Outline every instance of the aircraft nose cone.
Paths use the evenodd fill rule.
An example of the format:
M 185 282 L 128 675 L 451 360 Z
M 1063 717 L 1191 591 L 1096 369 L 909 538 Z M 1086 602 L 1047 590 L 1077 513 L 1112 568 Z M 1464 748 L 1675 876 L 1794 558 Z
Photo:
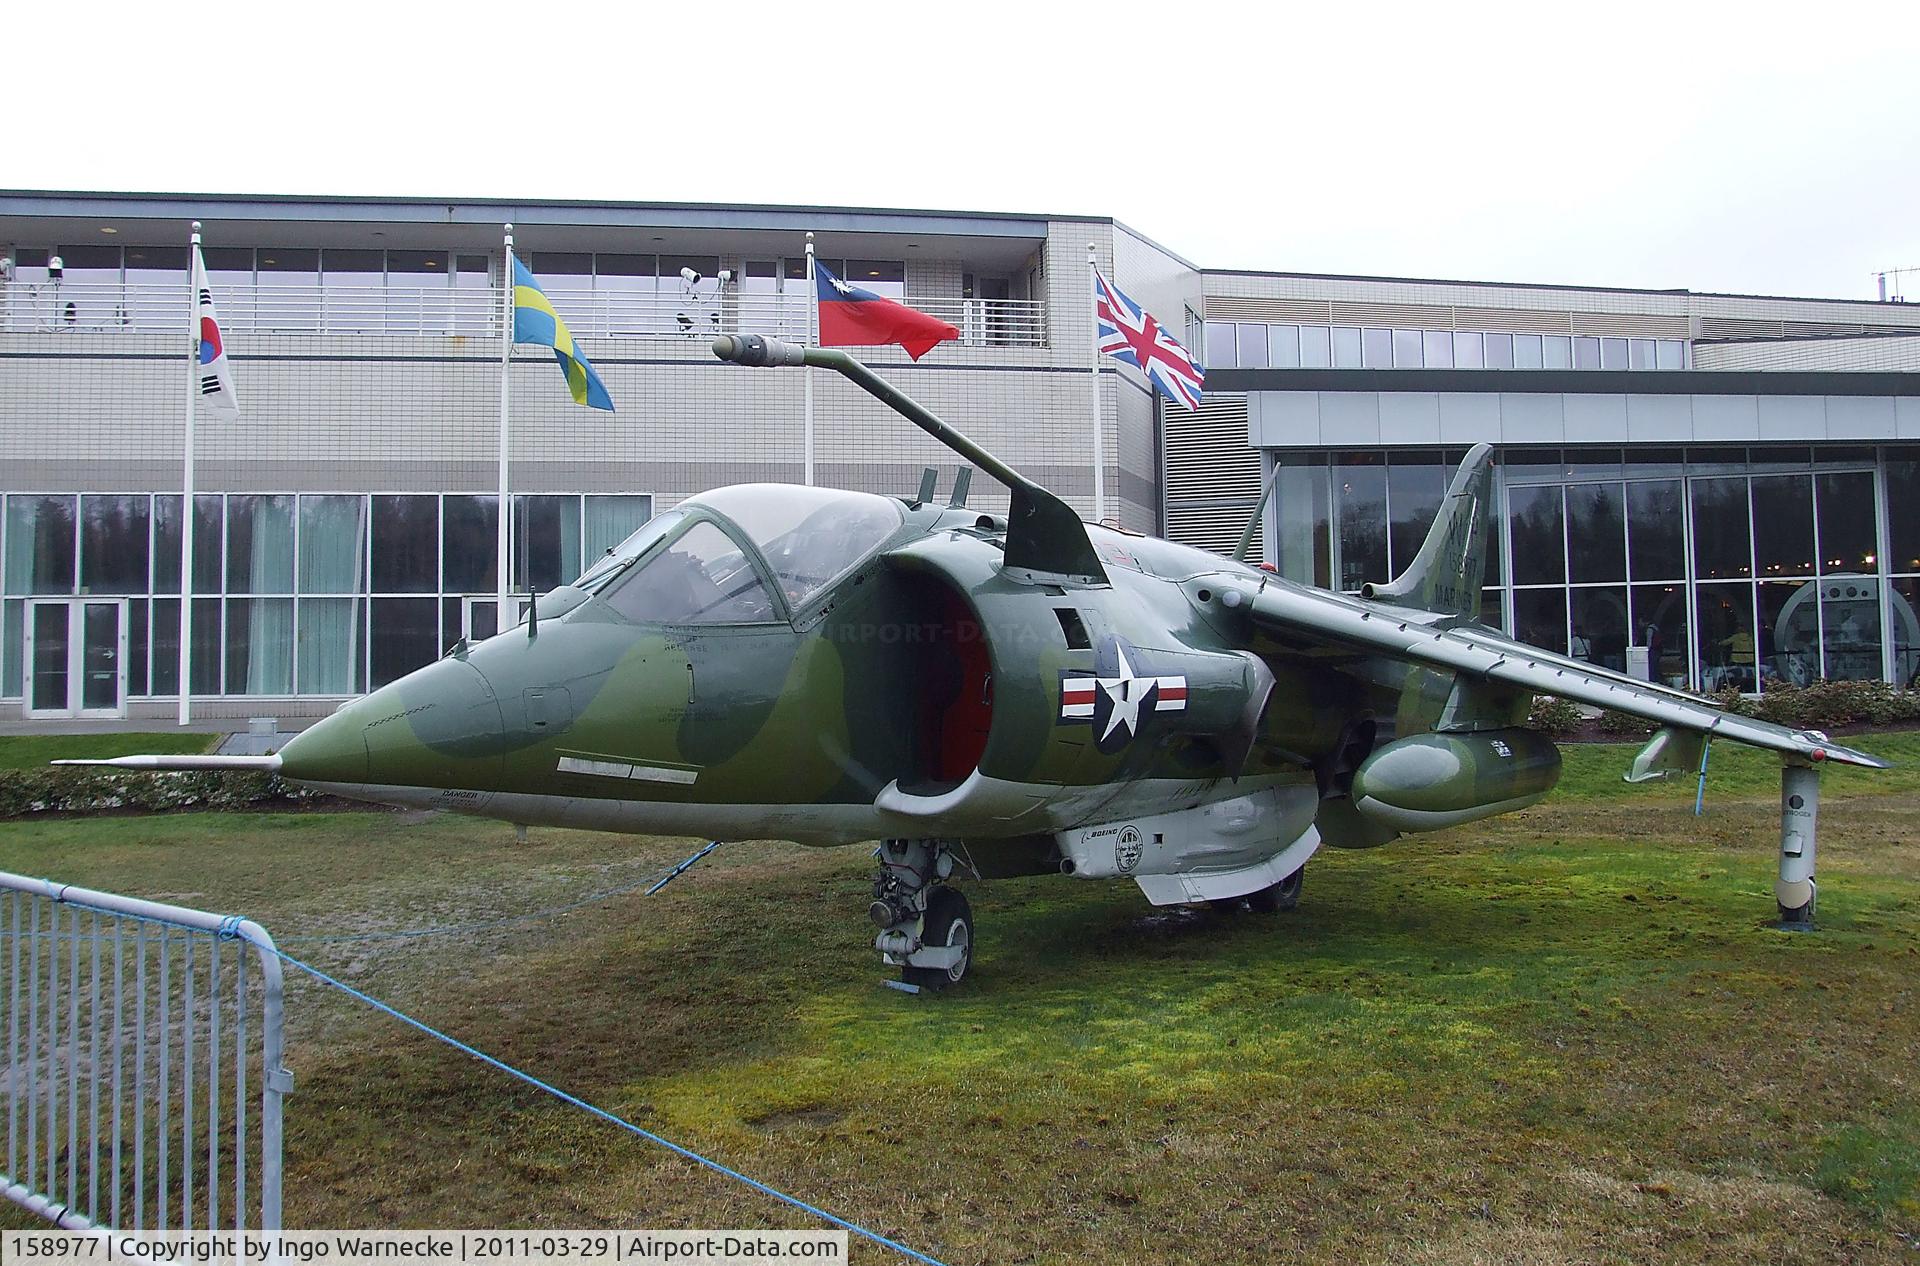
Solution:
M 281 750 L 280 774 L 290 780 L 304 782 L 365 783 L 369 773 L 368 751 L 362 735 L 366 716 L 361 707 L 371 700 L 372 696 L 349 704 L 294 736 Z
M 352 703 L 295 737 L 282 749 L 281 775 L 293 781 L 317 783 L 348 783 L 393 786 L 455 786 L 498 767 L 504 750 L 504 718 L 490 683 L 474 666 L 461 660 L 445 658 Z

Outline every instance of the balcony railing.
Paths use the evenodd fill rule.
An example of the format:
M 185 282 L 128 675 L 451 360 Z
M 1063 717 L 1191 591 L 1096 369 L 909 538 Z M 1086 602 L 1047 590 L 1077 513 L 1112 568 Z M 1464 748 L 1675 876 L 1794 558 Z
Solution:
M 227 332 L 499 336 L 502 300 L 498 289 L 303 285 L 214 286 L 214 298 Z M 763 333 L 796 340 L 807 338 L 812 305 L 805 296 L 731 292 L 696 296 L 552 287 L 546 294 L 577 337 L 700 338 L 731 332 Z M 0 333 L 116 332 L 181 333 L 187 325 L 186 288 L 164 285 L 40 282 L 34 283 L 0 283 Z M 1042 347 L 1047 341 L 1045 302 L 909 295 L 903 303 L 956 325 L 964 345 L 988 347 Z

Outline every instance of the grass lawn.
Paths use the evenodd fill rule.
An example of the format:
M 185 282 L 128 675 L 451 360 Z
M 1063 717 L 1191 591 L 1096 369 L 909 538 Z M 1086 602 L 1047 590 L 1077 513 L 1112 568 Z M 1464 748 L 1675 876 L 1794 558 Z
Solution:
M 20 769 L 39 768 L 56 759 L 98 759 L 140 753 L 167 754 L 201 754 L 213 751 L 220 740 L 220 735 L 192 732 L 132 732 L 122 733 L 0 736 L 0 769 Z
M 544 923 L 406 941 L 298 941 L 301 936 L 468 921 L 541 908 L 627 885 L 692 851 L 689 842 L 535 829 L 522 845 L 505 824 L 390 814 L 182 815 L 0 824 L 0 868 L 255 916 L 296 953 L 486 1049 L 689 1146 L 951 1262 L 1915 1261 L 1920 1202 L 1920 734 L 1858 739 L 1904 767 L 1885 773 L 1836 769 L 1824 781 L 1819 932 L 1771 931 L 1778 764 L 1755 753 L 1716 749 L 1704 819 L 1692 816 L 1692 783 L 1625 787 L 1632 746 L 1569 747 L 1564 788 L 1544 805 L 1500 820 L 1312 862 L 1299 911 L 1273 916 L 1152 911 L 1132 886 L 1045 878 L 969 886 L 980 930 L 976 975 L 953 995 L 915 998 L 883 989 L 864 914 L 869 865 L 862 850 L 731 844 L 652 899 L 633 891 Z M 310 983 L 291 985 L 287 1217 L 290 1226 L 810 1226 L 792 1211 L 560 1105 Z M 855 1262 L 891 1260 L 856 1242 Z

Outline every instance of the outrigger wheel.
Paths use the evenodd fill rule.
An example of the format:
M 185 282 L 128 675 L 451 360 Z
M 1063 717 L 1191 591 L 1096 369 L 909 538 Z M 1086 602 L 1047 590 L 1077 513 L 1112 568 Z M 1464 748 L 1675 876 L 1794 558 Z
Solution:
M 1269 913 L 1295 910 L 1298 904 L 1303 884 L 1304 865 L 1280 882 L 1250 894 L 1246 898 L 1251 909 L 1256 912 Z
M 958 956 L 950 966 L 943 968 L 926 968 L 907 965 L 902 967 L 902 980 L 925 989 L 943 989 L 961 982 L 970 966 L 974 923 L 969 904 L 963 892 L 942 884 L 930 894 L 925 912 L 921 940 L 923 947 L 958 949 Z

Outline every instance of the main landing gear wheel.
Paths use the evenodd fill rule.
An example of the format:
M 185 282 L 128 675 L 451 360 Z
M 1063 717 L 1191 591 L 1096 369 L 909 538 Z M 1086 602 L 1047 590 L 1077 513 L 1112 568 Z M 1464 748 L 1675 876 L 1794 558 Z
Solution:
M 943 989 L 959 983 L 970 967 L 973 921 L 969 903 L 963 893 L 951 887 L 939 886 L 928 898 L 921 939 L 924 946 L 957 950 L 957 958 L 946 968 L 926 968 L 907 965 L 902 968 L 902 980 L 925 989 Z
M 1249 894 L 1246 899 L 1250 907 L 1254 912 L 1269 913 L 1293 910 L 1297 907 L 1303 883 L 1304 865 L 1279 883 Z

